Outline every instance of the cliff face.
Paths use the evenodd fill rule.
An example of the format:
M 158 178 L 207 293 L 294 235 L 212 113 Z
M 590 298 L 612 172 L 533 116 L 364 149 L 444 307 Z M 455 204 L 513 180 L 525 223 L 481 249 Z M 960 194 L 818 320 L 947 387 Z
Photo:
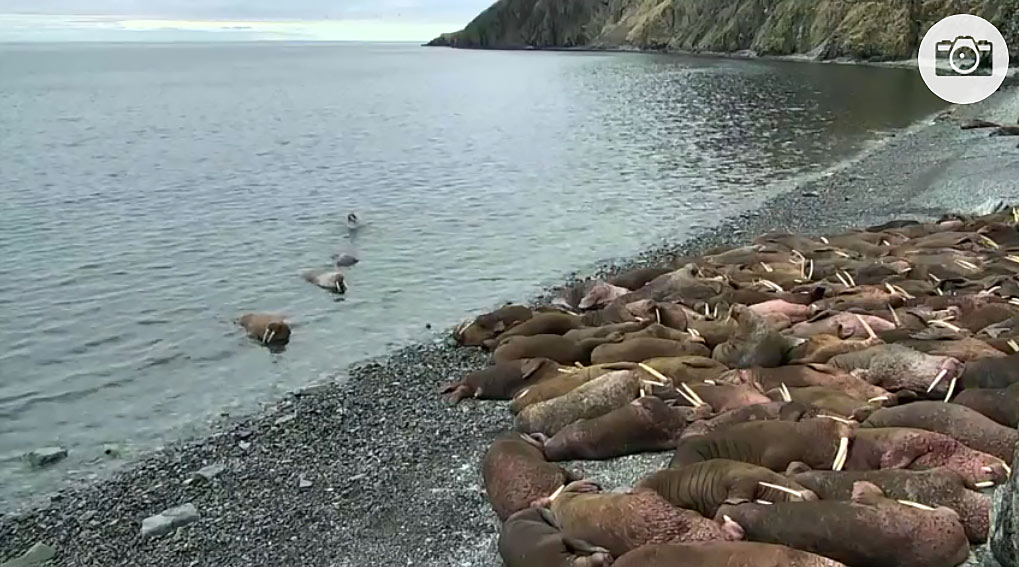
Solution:
M 957 13 L 973 13 L 989 20 L 1000 28 L 1014 53 L 1019 51 L 1019 1 L 1015 0 L 499 0 L 461 31 L 435 38 L 429 45 L 475 48 L 626 47 L 669 50 L 723 52 L 751 51 L 761 55 L 810 54 L 823 59 L 844 57 L 868 60 L 899 60 L 914 57 L 925 30 L 942 18 Z

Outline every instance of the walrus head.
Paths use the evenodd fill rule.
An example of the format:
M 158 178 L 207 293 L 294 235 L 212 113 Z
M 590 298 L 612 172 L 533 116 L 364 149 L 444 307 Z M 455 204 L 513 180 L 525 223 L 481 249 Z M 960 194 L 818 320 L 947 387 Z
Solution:
M 286 344 L 289 340 L 291 330 L 288 324 L 282 321 L 274 321 L 267 324 L 265 329 L 261 338 L 261 342 L 266 345 L 275 344 Z

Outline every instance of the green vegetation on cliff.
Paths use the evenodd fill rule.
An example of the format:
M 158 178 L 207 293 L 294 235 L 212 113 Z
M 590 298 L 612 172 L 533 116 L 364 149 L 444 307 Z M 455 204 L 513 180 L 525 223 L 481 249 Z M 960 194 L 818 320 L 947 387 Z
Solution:
M 457 33 L 443 34 L 428 45 L 504 49 L 574 47 L 607 48 L 628 47 L 659 50 L 722 52 L 750 51 L 762 55 L 808 54 L 822 59 L 845 58 L 872 60 L 899 60 L 913 57 L 925 30 L 942 18 L 957 13 L 970 13 L 984 17 L 999 27 L 1014 51 L 1019 47 L 1019 0 L 499 0 Z

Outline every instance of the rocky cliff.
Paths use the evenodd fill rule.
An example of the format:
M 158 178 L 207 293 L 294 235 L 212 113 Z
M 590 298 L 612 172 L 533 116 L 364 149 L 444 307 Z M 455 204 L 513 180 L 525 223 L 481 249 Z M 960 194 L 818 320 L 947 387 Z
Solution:
M 1014 54 L 1019 48 L 1019 0 L 499 0 L 460 31 L 442 35 L 428 45 L 502 49 L 583 47 L 598 48 L 625 48 L 726 53 L 747 51 L 761 55 L 783 55 L 806 54 L 822 59 L 899 60 L 913 58 L 925 31 L 943 17 L 958 13 L 971 13 L 988 19 L 1004 33 Z

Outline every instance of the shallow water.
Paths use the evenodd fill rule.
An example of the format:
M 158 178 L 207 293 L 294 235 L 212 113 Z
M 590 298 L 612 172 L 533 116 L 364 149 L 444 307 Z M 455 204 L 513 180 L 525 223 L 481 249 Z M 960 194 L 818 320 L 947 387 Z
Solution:
M 587 268 L 599 260 L 631 254 L 662 239 L 680 239 L 852 155 L 870 142 L 940 108 L 914 70 L 608 53 L 469 52 L 398 45 L 322 44 L 0 46 L 0 345 L 0 503 L 13 504 L 116 464 L 102 453 L 106 442 L 122 446 L 125 457 L 193 430 L 221 412 L 241 412 L 288 390 L 341 373 L 347 364 L 425 336 L 427 323 L 439 329 L 498 301 L 529 297 L 557 274 Z M 297 324 L 287 351 L 274 355 L 245 339 L 231 320 L 248 310 L 284 312 Z M 336 251 L 356 251 L 362 262 L 346 270 L 350 290 L 342 301 L 300 279 L 300 270 L 327 266 Z M 70 458 L 43 472 L 29 471 L 20 456 L 32 448 L 55 444 L 69 448 Z M 343 217 L 353 210 L 369 223 L 351 242 Z

